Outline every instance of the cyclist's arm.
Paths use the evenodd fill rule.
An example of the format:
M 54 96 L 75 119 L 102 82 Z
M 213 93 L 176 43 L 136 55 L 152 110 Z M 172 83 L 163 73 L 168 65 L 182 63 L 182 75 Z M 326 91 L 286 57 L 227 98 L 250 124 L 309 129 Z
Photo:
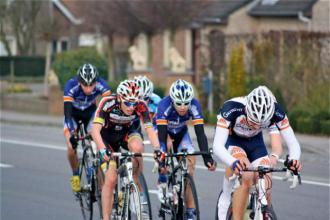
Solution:
M 213 151 L 216 156 L 223 162 L 228 166 L 230 166 L 237 160 L 233 157 L 232 157 L 225 147 L 226 142 L 228 138 L 229 132 L 229 130 L 230 129 L 218 126 L 216 128 L 214 141 L 213 144 Z
M 153 146 L 154 150 L 156 150 L 160 148 L 159 140 L 158 139 L 157 135 L 152 126 L 149 126 L 145 128 L 145 130 L 150 141 L 152 146 Z
M 100 103 L 97 109 L 96 110 L 92 128 L 92 133 L 91 131 L 92 137 L 97 146 L 98 150 L 105 149 L 106 147 L 104 143 L 101 135 L 101 131 L 105 123 L 106 107 L 105 107 L 108 100 L 110 100 L 110 98 L 103 98 Z
M 102 126 L 102 124 L 98 123 L 94 123 L 92 127 L 92 132 L 91 132 L 93 140 L 95 143 L 98 149 L 98 150 L 105 149 L 106 147 L 104 143 L 100 132 L 101 132 Z
M 277 127 L 275 124 L 272 124 L 269 128 L 270 139 L 271 147 L 271 152 L 270 156 L 273 157 L 275 157 L 276 161 L 281 157 L 283 149 L 281 140 L 281 136 Z
M 73 101 L 74 101 L 72 88 L 74 84 L 74 82 L 73 80 L 69 80 L 66 84 L 64 90 L 64 94 L 63 98 L 64 104 L 64 119 L 65 123 L 69 130 L 71 134 L 74 132 L 74 128 L 72 116 L 73 108 Z
M 167 123 L 166 125 L 164 124 L 158 124 L 162 122 L 157 122 L 158 138 L 160 143 L 160 147 L 163 152 L 167 152 Z
M 197 139 L 198 144 L 200 151 L 207 152 L 208 150 L 208 144 L 206 134 L 205 136 L 204 125 L 202 124 L 195 124 L 194 127 L 195 132 Z
M 289 151 L 289 159 L 292 159 L 299 160 L 301 153 L 301 149 L 299 143 L 296 138 L 294 134 L 293 130 L 290 125 L 289 127 L 286 128 L 282 130 L 280 130 L 281 135 L 283 138 L 285 142 L 288 147 Z
M 279 129 L 280 133 L 289 149 L 289 159 L 299 160 L 301 153 L 300 145 L 299 144 L 289 123 L 289 121 L 282 107 L 277 103 L 275 103 L 275 113 L 273 117 L 274 122 L 275 122 L 278 129 Z

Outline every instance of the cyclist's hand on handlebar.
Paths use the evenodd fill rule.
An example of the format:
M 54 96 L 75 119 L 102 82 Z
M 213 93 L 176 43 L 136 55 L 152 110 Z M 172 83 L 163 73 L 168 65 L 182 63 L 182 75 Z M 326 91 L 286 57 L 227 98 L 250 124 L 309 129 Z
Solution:
M 154 158 L 156 162 L 157 163 L 158 163 L 159 172 L 161 173 L 165 173 L 166 169 L 165 164 L 165 152 L 164 152 L 160 150 L 155 150 L 154 153 Z
M 75 149 L 77 148 L 79 139 L 77 134 L 73 133 L 72 132 L 70 139 L 69 139 L 71 144 L 74 150 Z
M 232 165 L 231 167 L 232 169 L 235 173 L 235 174 L 239 174 L 240 172 L 241 171 L 246 168 L 246 165 L 243 160 L 241 160 L 237 159 Z
M 109 161 L 111 156 L 111 152 L 109 151 L 105 148 L 101 149 L 99 152 L 101 161 Z
M 206 167 L 207 167 L 209 171 L 215 171 L 217 164 L 213 159 L 212 157 L 208 155 L 208 156 L 203 157 L 204 163 Z
M 302 166 L 299 160 L 291 160 L 288 162 L 288 166 L 287 166 L 290 170 L 295 171 L 301 172 L 300 171 L 302 170 Z

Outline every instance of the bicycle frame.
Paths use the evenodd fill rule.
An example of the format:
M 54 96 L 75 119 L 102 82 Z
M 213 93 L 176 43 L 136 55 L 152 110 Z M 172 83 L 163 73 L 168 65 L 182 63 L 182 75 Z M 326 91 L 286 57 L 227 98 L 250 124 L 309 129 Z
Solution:
M 168 176 L 172 178 L 168 180 L 168 186 L 171 184 L 173 188 L 171 192 L 168 193 L 173 195 L 170 195 L 169 198 L 166 198 L 166 193 L 163 194 L 165 203 L 161 205 L 160 210 L 161 215 L 166 214 L 172 214 L 172 217 L 175 217 L 177 213 L 180 206 L 179 201 L 182 201 L 182 207 L 186 207 L 185 191 L 186 191 L 185 187 L 186 183 L 185 182 L 185 178 L 189 173 L 187 159 L 188 156 L 192 156 L 210 154 L 210 152 L 195 152 L 189 153 L 185 148 L 182 152 L 174 153 L 165 153 L 165 158 L 171 158 L 170 165 L 172 167 L 172 171 L 168 173 Z M 180 176 L 180 180 L 173 182 L 173 177 L 179 170 Z M 177 165 L 175 167 L 174 164 L 173 157 L 180 158 Z M 199 216 L 199 210 L 196 208 L 197 213 L 196 216 Z M 194 201 L 197 203 L 194 205 L 198 206 L 198 201 Z M 176 194 L 178 191 L 180 194 Z
M 141 211 L 140 196 L 138 188 L 134 181 L 133 176 L 133 164 L 132 157 L 139 157 L 146 156 L 153 157 L 154 155 L 150 153 L 137 153 L 127 152 L 123 153 L 119 152 L 120 153 L 111 153 L 111 156 L 118 157 L 124 157 L 123 161 L 117 170 L 117 184 L 114 197 L 113 211 L 115 211 L 113 218 L 118 219 L 122 219 L 129 220 L 129 206 L 130 186 L 136 187 L 138 194 L 138 198 L 137 196 L 138 201 L 136 201 L 139 206 L 138 210 L 136 210 L 137 219 L 141 219 Z M 120 191 L 124 193 L 124 202 L 121 209 L 120 204 L 121 202 L 119 196 Z

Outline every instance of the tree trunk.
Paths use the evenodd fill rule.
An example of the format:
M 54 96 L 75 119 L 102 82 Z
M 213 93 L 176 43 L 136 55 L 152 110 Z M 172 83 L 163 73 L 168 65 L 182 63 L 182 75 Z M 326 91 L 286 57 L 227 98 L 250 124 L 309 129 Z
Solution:
M 47 97 L 48 97 L 48 78 L 50 70 L 51 60 L 51 51 L 52 45 L 51 41 L 47 41 L 46 52 L 46 62 L 45 66 L 44 81 L 44 96 Z
M 108 38 L 108 81 L 115 81 L 114 66 L 114 60 L 113 43 L 113 38 L 114 37 L 110 36 Z

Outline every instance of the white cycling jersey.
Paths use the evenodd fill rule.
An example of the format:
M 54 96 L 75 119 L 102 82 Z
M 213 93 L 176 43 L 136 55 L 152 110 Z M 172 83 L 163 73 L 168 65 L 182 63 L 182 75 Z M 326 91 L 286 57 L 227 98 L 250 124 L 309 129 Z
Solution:
M 301 153 L 300 146 L 289 123 L 287 116 L 278 103 L 275 103 L 275 111 L 273 116 L 268 123 L 263 125 L 259 129 L 254 129 L 249 126 L 247 122 L 246 109 L 245 111 L 246 101 L 245 97 L 239 97 L 226 101 L 220 111 L 217 117 L 217 124 L 213 146 L 214 153 L 223 161 L 226 165 L 231 166 L 236 159 L 230 155 L 225 147 L 229 134 L 234 138 L 243 139 L 241 138 L 248 140 L 253 137 L 257 136 L 263 129 L 267 129 L 271 133 L 280 133 L 287 145 L 289 149 L 289 159 L 299 159 Z

